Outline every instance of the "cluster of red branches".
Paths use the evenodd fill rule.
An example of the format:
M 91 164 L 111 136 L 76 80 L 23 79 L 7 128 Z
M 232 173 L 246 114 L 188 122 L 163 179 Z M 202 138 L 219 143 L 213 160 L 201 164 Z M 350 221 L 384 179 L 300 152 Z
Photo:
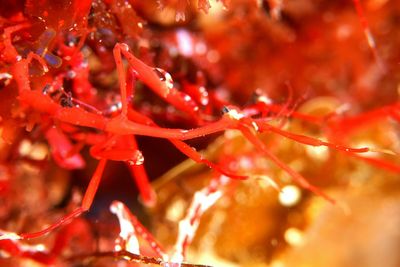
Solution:
M 239 173 L 226 161 L 211 161 L 185 141 L 231 130 L 239 131 L 259 153 L 291 177 L 294 182 L 331 202 L 335 201 L 278 157 L 268 145 L 260 139 L 260 134 L 272 133 L 308 146 L 329 148 L 398 174 L 400 167 L 390 161 L 363 156 L 366 152 L 393 153 L 364 147 L 352 147 L 336 134 L 346 135 L 362 126 L 384 118 L 400 119 L 399 105 L 395 103 L 350 116 L 343 115 L 341 110 L 322 116 L 306 114 L 295 110 L 303 94 L 293 89 L 300 87 L 299 80 L 283 78 L 286 82 L 274 82 L 272 88 L 282 88 L 273 94 L 286 96 L 286 101 L 281 104 L 271 101 L 269 90 L 255 89 L 256 83 L 243 81 L 252 69 L 244 61 L 252 62 L 261 73 L 269 63 L 279 67 L 279 60 L 290 60 L 287 56 L 273 57 L 268 64 L 253 57 L 265 58 L 271 55 L 257 47 L 253 56 L 248 50 L 242 55 L 233 55 L 242 49 L 249 49 L 257 37 L 253 30 L 249 31 L 245 27 L 259 25 L 261 30 L 277 38 L 270 43 L 271 51 L 281 42 L 288 42 L 293 30 L 289 25 L 279 25 L 283 21 L 299 26 L 295 20 L 304 15 L 285 10 L 284 1 L 223 1 L 228 10 L 223 23 L 215 22 L 216 30 L 208 30 L 207 16 L 197 12 L 196 7 L 206 13 L 213 12 L 209 1 L 198 1 L 189 5 L 187 1 L 140 1 L 111 0 L 51 1 L 27 1 L 5 4 L 0 19 L 1 32 L 0 55 L 0 129 L 4 144 L 1 148 L 1 195 L 5 202 L 14 202 L 22 184 L 19 177 L 35 175 L 46 183 L 46 176 L 62 176 L 63 170 L 85 169 L 89 162 L 98 161 L 79 206 L 72 196 L 62 215 L 49 212 L 58 204 L 42 196 L 43 206 L 32 214 L 48 217 L 33 227 L 22 227 L 10 213 L 16 203 L 5 209 L 0 239 L 0 249 L 5 255 L 31 259 L 46 264 L 54 264 L 61 260 L 75 261 L 93 257 L 109 257 L 165 266 L 184 266 L 186 251 L 195 234 L 202 214 L 224 194 L 224 188 L 230 181 L 252 179 L 251 175 Z M 215 175 L 204 188 L 196 193 L 185 217 L 180 222 L 178 236 L 171 255 L 165 250 L 124 204 L 115 200 L 109 209 L 118 216 L 120 224 L 120 233 L 112 250 L 65 256 L 72 239 L 80 237 L 81 244 L 90 243 L 92 238 L 86 233 L 88 226 L 81 214 L 90 210 L 108 161 L 122 161 L 130 171 L 137 185 L 142 203 L 149 207 L 157 205 L 157 196 L 153 189 L 143 164 L 145 159 L 138 147 L 137 136 L 166 139 L 186 157 L 211 169 Z M 368 64 L 376 66 L 375 72 L 384 75 L 390 65 L 381 59 L 360 3 L 354 0 L 354 18 L 361 22 L 359 42 L 367 42 Z M 285 130 L 288 119 L 295 119 L 325 130 L 324 140 Z M 46 235 L 54 235 L 52 245 L 29 245 L 28 240 L 42 238 Z M 36 143 L 45 143 L 44 155 L 34 155 L 39 149 L 34 147 Z M 176 12 L 171 17 L 151 14 L 160 10 Z M 361 57 L 355 64 L 355 73 L 363 71 L 362 61 Z M 310 23 L 304 22 L 303 30 L 312 35 Z M 220 33 L 234 32 L 225 43 Z M 298 37 L 299 48 L 306 46 L 307 42 Z M 279 182 L 270 180 L 271 185 L 279 189 Z M 336 73 L 337 66 L 332 64 L 330 71 Z M 54 163 L 51 169 L 48 165 L 48 157 Z M 148 250 L 142 248 L 142 243 L 147 243 Z M 295 57 L 298 63 L 304 66 L 299 57 Z M 251 95 L 251 102 L 242 101 Z M 205 28 L 203 35 L 195 32 Z M 228 63 L 243 64 L 236 67 Z M 319 88 L 319 93 L 329 89 Z M 259 82 L 268 84 L 268 79 Z M 289 56 L 293 49 L 288 47 Z M 244 32 L 238 36 L 235 31 Z

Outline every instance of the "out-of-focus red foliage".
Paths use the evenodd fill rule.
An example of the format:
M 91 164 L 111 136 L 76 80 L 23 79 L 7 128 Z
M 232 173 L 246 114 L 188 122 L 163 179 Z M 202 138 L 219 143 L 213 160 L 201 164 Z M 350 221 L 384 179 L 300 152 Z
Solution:
M 0 7 L 0 241 L 0 265 L 17 266 L 26 261 L 46 265 L 69 266 L 78 262 L 83 265 L 108 266 L 117 260 L 168 266 L 169 262 L 189 261 L 228 266 L 296 266 L 296 259 L 308 264 L 311 244 L 322 244 L 328 250 L 338 249 L 328 240 L 321 241 L 312 231 L 319 231 L 334 240 L 334 233 L 313 223 L 328 223 L 319 217 L 325 215 L 344 228 L 347 221 L 332 208 L 326 208 L 313 193 L 338 201 L 337 206 L 374 222 L 360 230 L 365 232 L 379 230 L 380 217 L 395 210 L 389 207 L 381 213 L 356 208 L 359 202 L 364 203 L 370 195 L 384 206 L 398 203 L 398 124 L 400 117 L 398 99 L 400 76 L 400 4 L 395 1 L 311 1 L 268 0 L 197 1 L 175 0 L 143 1 L 115 0 L 21 0 L 2 3 Z M 318 260 L 319 266 L 355 266 L 339 251 L 335 260 L 323 254 Z M 280 193 L 292 185 L 304 196 L 288 208 Z M 185 155 L 195 162 L 184 161 L 161 179 L 156 178 L 183 160 Z M 144 212 L 137 200 L 138 192 L 149 213 Z M 386 266 L 396 266 L 400 260 L 394 256 Z M 118 199 L 128 203 L 138 219 Z M 248 218 L 261 223 L 251 228 Z M 119 226 L 108 210 L 108 206 L 119 220 Z M 78 216 L 90 208 L 89 217 Z M 195 148 L 207 148 L 206 152 L 197 152 Z M 362 255 L 371 248 L 362 248 Z M 311 242 L 304 243 L 303 235 Z

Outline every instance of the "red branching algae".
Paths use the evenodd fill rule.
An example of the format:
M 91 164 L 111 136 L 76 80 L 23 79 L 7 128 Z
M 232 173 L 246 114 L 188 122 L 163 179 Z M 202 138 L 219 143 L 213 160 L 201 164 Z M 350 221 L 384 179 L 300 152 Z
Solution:
M 379 210 L 367 211 L 356 209 L 358 201 L 367 201 L 369 194 L 380 203 L 398 203 L 399 146 L 398 125 L 400 117 L 398 100 L 400 51 L 399 18 L 400 5 L 392 1 L 313 1 L 203 1 L 163 0 L 153 1 L 107 0 L 39 1 L 6 2 L 0 9 L 0 202 L 0 263 L 11 266 L 31 261 L 44 265 L 110 265 L 124 262 L 128 265 L 147 264 L 166 266 L 296 266 L 310 262 L 309 246 L 317 243 L 336 250 L 333 233 L 317 224 L 324 214 L 343 224 L 335 213 L 339 210 L 365 218 L 376 216 L 364 231 L 371 233 L 381 221 Z M 324 254 L 309 266 L 355 266 L 340 250 L 335 260 Z M 386 257 L 389 267 L 400 263 L 399 257 Z M 126 177 L 132 177 L 136 187 L 127 181 Z M 322 232 L 316 238 L 313 230 Z M 370 262 L 379 261 L 371 256 Z

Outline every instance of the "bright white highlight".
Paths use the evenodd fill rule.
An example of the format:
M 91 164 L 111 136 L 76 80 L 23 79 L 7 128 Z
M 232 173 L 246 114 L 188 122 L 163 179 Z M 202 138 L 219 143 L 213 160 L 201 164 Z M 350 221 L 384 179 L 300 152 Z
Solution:
M 189 57 L 193 55 L 193 50 L 194 44 L 193 46 L 193 41 L 190 35 L 186 30 L 181 29 L 179 30 L 178 30 L 176 35 L 178 46 L 179 52 L 183 55 L 187 57 Z
M 291 185 L 290 185 L 283 187 L 279 195 L 279 201 L 282 205 L 287 207 L 291 207 L 295 205 L 300 201 L 301 195 L 301 191 L 297 186 Z
M 186 217 L 179 222 L 179 231 L 176 243 L 174 247 L 174 252 L 170 261 L 180 263 L 184 260 L 184 252 L 186 248 L 192 241 L 194 237 L 200 222 L 201 217 L 204 213 L 206 211 L 218 201 L 221 197 L 223 195 L 220 189 L 221 185 L 225 184 L 229 182 L 229 178 L 228 177 L 221 175 L 218 180 L 212 180 L 209 186 L 195 193 L 194 197 L 190 206 L 187 213 Z
M 292 246 L 301 246 L 304 242 L 304 236 L 303 234 L 299 229 L 295 228 L 289 228 L 285 231 L 284 236 L 284 238 L 287 243 Z
M 115 200 L 110 207 L 110 211 L 117 216 L 119 221 L 120 227 L 120 238 L 116 240 L 115 249 L 117 251 L 124 249 L 129 252 L 135 254 L 140 255 L 140 249 L 139 242 L 136 235 L 133 224 L 129 218 L 129 213 L 125 210 L 125 206 L 121 203 Z

